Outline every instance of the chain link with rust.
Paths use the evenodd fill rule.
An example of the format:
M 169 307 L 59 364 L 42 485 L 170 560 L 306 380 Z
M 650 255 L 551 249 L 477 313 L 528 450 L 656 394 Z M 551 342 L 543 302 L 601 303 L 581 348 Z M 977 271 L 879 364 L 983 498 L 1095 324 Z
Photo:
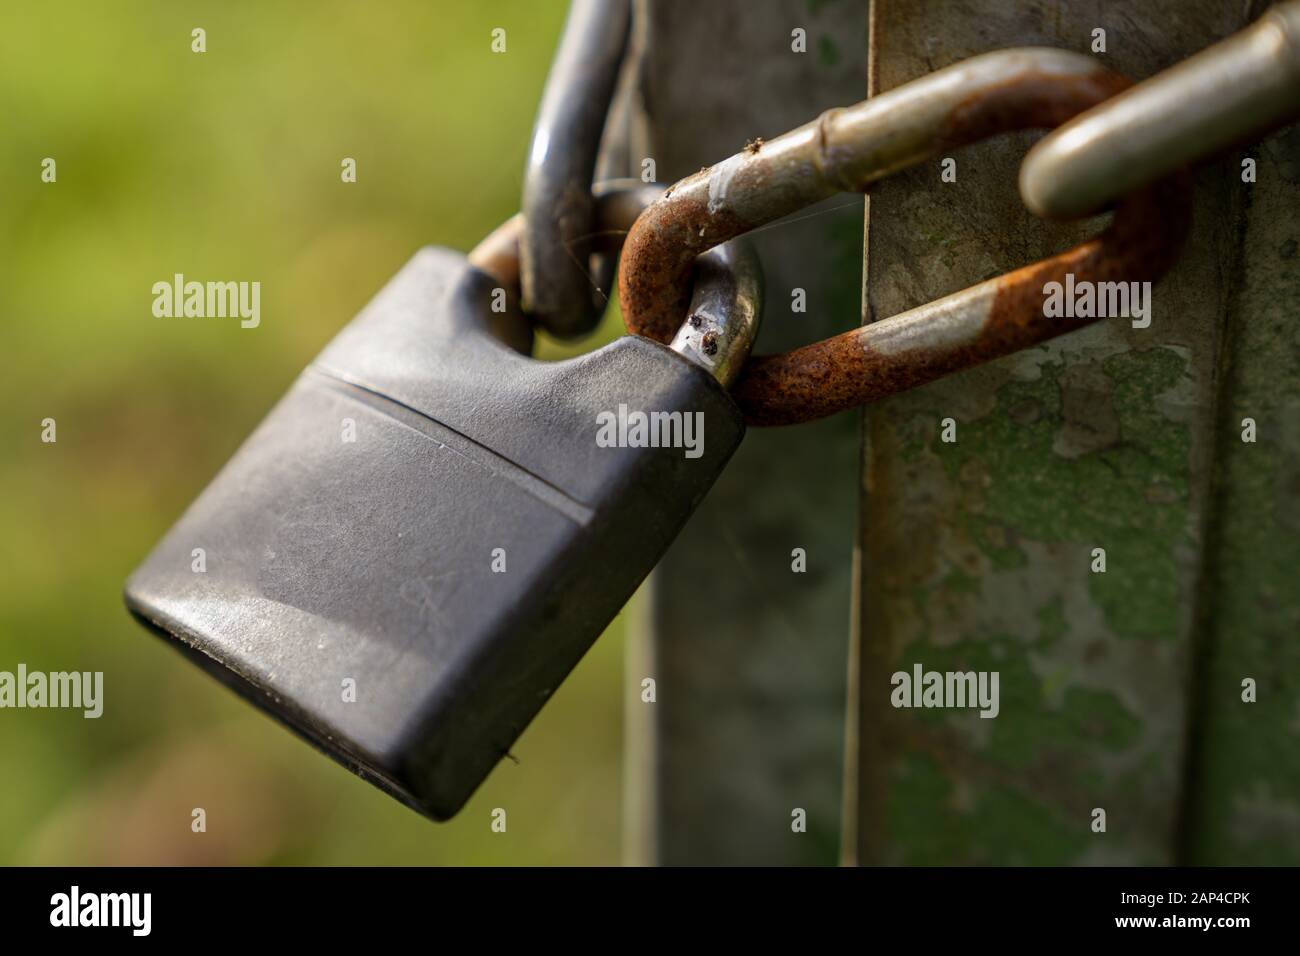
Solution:
M 828 111 L 817 120 L 681 181 L 641 216 L 627 239 L 620 268 L 621 303 L 628 331 L 664 342 L 684 309 L 692 258 L 709 248 L 845 190 L 864 191 L 871 183 L 951 149 L 1009 130 L 1057 126 L 1129 86 L 1128 81 L 1083 55 L 1055 49 L 1026 48 L 984 54 L 935 72 L 849 108 Z M 1042 289 L 1072 272 L 1076 282 L 1155 280 L 1173 264 L 1188 225 L 1189 195 L 1181 179 L 1160 184 L 1126 198 L 1106 232 L 1066 252 L 901 314 L 787 353 L 751 357 L 732 393 L 752 425 L 792 424 L 823 417 L 1021 349 L 1088 324 L 1093 318 L 1050 318 L 1044 315 Z
M 1081 54 L 1046 48 L 1013 49 L 970 58 L 851 107 L 827 111 L 815 121 L 679 181 L 648 207 L 630 230 L 619 269 L 620 298 L 628 331 L 667 343 L 691 310 L 691 279 L 697 258 L 723 243 L 841 191 L 864 191 L 874 182 L 951 149 L 1009 130 L 1057 127 L 1031 151 L 1021 169 L 1020 189 L 1028 207 L 1040 215 L 1068 217 L 1118 203 L 1108 229 L 1073 249 L 882 321 L 779 355 L 753 356 L 741 371 L 732 393 L 752 425 L 792 424 L 829 415 L 1025 348 L 1090 323 L 1092 318 L 1046 318 L 1043 308 L 1043 286 L 1072 274 L 1076 282 L 1155 281 L 1174 264 L 1190 222 L 1190 193 L 1184 167 L 1289 122 L 1300 113 L 1300 0 L 1289 0 L 1266 13 L 1257 24 L 1137 86 Z M 523 245 L 525 304 L 529 299 L 528 263 L 548 244 L 571 261 L 573 239 L 596 233 L 592 219 L 571 220 L 564 238 L 556 241 L 555 215 L 528 215 Z M 552 181 L 590 181 L 591 164 L 570 162 Z M 596 14 L 577 0 L 570 17 L 571 31 Z M 549 328 L 565 327 L 543 313 L 536 318 Z M 587 326 L 569 319 L 568 335 Z
M 759 259 L 748 242 L 741 238 L 707 251 L 694 261 L 688 315 L 666 344 L 674 351 L 711 374 L 724 388 L 731 388 L 739 375 L 756 337 L 762 311 L 763 277 Z M 592 199 L 593 251 L 613 260 L 635 220 L 665 191 L 662 186 L 631 180 L 613 180 L 596 185 Z M 521 249 L 526 229 L 525 216 L 520 212 L 484 238 L 468 255 L 470 263 L 518 296 L 521 267 Z M 519 309 L 488 315 L 488 327 L 494 336 L 522 353 L 531 352 L 532 329 Z
M 1022 164 L 1019 183 L 1022 199 L 1031 211 L 1047 218 L 1069 218 L 1099 212 L 1121 197 L 1181 168 L 1210 158 L 1235 145 L 1245 144 L 1300 117 L 1300 0 L 1290 0 L 1266 11 L 1256 23 L 1103 103 L 1054 131 L 1031 149 Z

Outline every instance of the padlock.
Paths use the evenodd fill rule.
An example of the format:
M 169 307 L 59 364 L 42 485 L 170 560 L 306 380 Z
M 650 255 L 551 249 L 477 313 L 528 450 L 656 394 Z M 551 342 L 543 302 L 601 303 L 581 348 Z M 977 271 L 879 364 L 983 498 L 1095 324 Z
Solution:
M 318 356 L 127 582 L 125 601 L 137 617 L 209 671 L 344 765 L 423 814 L 442 821 L 458 811 L 648 574 L 712 484 L 744 435 L 743 420 L 721 381 L 733 378 L 754 336 L 761 279 L 751 252 L 734 245 L 702 258 L 690 317 L 672 348 L 630 335 L 580 357 L 548 364 L 514 351 L 488 330 L 520 315 L 497 279 L 456 251 L 424 248 Z M 621 189 L 600 198 L 601 229 L 626 233 L 644 195 Z

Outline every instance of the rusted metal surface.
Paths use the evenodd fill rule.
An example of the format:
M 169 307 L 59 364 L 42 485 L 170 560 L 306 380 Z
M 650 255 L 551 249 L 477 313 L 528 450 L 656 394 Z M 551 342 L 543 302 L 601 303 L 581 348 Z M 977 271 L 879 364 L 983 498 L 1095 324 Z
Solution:
M 1228 155 L 1198 170 L 1193 179 L 1193 224 L 1179 261 L 1155 288 L 1151 327 L 1107 321 L 875 403 L 866 409 L 846 804 L 845 858 L 858 863 L 935 864 L 1246 862 L 1230 851 L 1249 845 L 1257 860 L 1281 858 L 1285 827 L 1296 818 L 1294 740 L 1281 715 L 1294 712 L 1293 679 L 1270 669 L 1293 661 L 1282 636 L 1295 620 L 1283 567 L 1294 567 L 1295 541 L 1276 532 L 1295 509 L 1286 503 L 1287 443 L 1281 430 L 1269 456 L 1236 453 L 1234 507 L 1251 522 L 1229 521 L 1230 593 L 1212 589 L 1205 546 L 1215 448 L 1240 438 L 1216 432 L 1225 310 L 1236 289 L 1243 194 L 1256 194 L 1259 240 L 1247 259 L 1260 274 L 1244 310 L 1270 304 L 1245 348 L 1269 354 L 1268 368 L 1280 374 L 1290 353 L 1285 286 L 1268 285 L 1297 239 L 1295 206 L 1261 205 L 1285 191 L 1272 179 L 1267 191 L 1241 183 L 1240 155 Z M 1015 193 L 1015 173 L 1032 139 L 1025 133 L 968 146 L 957 158 L 957 181 L 942 182 L 938 161 L 903 172 L 871 191 L 865 314 L 868 322 L 969 285 L 1086 236 L 1092 223 L 1047 223 L 1026 211 Z M 947 63 L 1008 43 L 1052 44 L 1087 51 L 1104 29 L 1107 66 L 1138 79 L 1152 75 L 1249 23 L 1251 11 L 1207 0 L 1157 0 L 1118 8 L 1102 0 L 874 0 L 872 90 L 890 90 Z M 1001 674 L 1001 713 L 986 721 L 971 711 L 898 709 L 890 705 L 891 675 L 919 663 L 939 671 L 993 670 Z M 1216 622 L 1217 662 L 1202 691 L 1193 691 L 1198 627 L 1208 613 Z M 1254 671 L 1273 674 L 1270 712 L 1241 705 L 1239 679 Z M 1285 402 L 1263 376 L 1252 378 L 1250 406 L 1280 428 Z M 1201 771 L 1232 770 L 1209 787 L 1188 787 L 1189 762 L 1209 730 L 1215 756 Z M 1214 832 L 1187 855 L 1188 831 L 1209 825 Z M 1208 700 L 1214 704 L 1213 730 L 1193 728 Z M 1106 549 L 1106 572 L 1092 572 L 1092 549 Z M 1105 833 L 1092 829 L 1096 808 L 1107 812 Z M 1189 814 L 1192 792 L 1205 796 Z
M 1130 198 L 1121 205 L 1111 226 L 1101 235 L 1070 250 L 893 317 L 787 353 L 753 358 L 746 366 L 734 394 L 751 425 L 796 424 L 871 402 L 1061 335 L 1097 321 L 1095 317 L 1045 317 L 1043 289 L 1048 282 L 1065 283 L 1068 273 L 1078 282 L 1155 281 L 1174 263 L 1189 222 L 1188 195 L 1181 178 Z
M 1089 58 L 1065 51 L 1023 48 L 975 57 L 848 108 L 830 110 L 814 121 L 769 142 L 755 145 L 670 187 L 634 226 L 620 268 L 620 292 L 628 331 L 664 341 L 679 324 L 685 306 L 683 289 L 695 254 L 843 190 L 856 191 L 936 154 L 1002 132 L 1057 124 L 1123 89 L 1128 82 Z M 877 325 L 780 355 L 757 357 L 746 367 L 735 393 L 751 425 L 791 424 L 822 417 L 1085 325 L 1042 317 L 1042 283 L 1067 272 L 1094 281 L 1155 279 L 1167 268 L 1186 227 L 1185 190 L 1170 184 L 1126 203 L 1104 236 L 1053 258 Z
M 1020 176 L 1020 191 L 1027 206 L 1038 215 L 1067 218 L 1098 212 L 1122 196 L 1180 168 L 1219 154 L 1225 148 L 1256 140 L 1265 133 L 1300 118 L 1300 0 L 1289 0 L 1270 9 L 1252 26 L 1175 65 L 1066 124 L 1038 143 L 1025 159 Z
M 759 260 L 749 243 L 740 238 L 711 249 L 697 260 L 693 277 L 689 314 L 668 347 L 710 372 L 725 387 L 731 387 L 745 362 L 758 332 L 762 311 L 763 276 Z M 660 196 L 663 187 L 643 184 L 635 180 L 621 180 L 598 184 L 593 195 L 589 241 L 592 248 L 606 255 L 615 256 L 631 226 L 648 205 Z M 518 297 L 521 272 L 521 252 L 527 232 L 526 218 L 518 213 L 485 237 L 467 256 L 472 265 L 496 279 L 508 294 Z M 489 313 L 487 320 L 494 335 L 520 352 L 531 351 L 532 329 L 519 310 L 507 310 L 501 313 Z
M 708 248 L 843 191 L 862 191 L 875 182 L 936 154 L 939 150 L 1006 130 L 1059 123 L 1124 88 L 1125 81 L 1082 54 L 1050 49 L 1016 49 L 986 54 L 922 77 L 898 89 L 847 108 L 836 108 L 756 148 L 746 149 L 669 187 L 662 201 L 650 207 L 629 236 L 619 271 L 620 297 L 628 331 L 662 341 L 667 339 L 680 321 L 686 302 L 686 284 L 693 258 Z
M 613 180 L 595 185 L 590 191 L 591 219 L 587 241 L 592 249 L 607 254 L 618 253 L 631 226 L 643 211 L 663 193 L 663 186 L 630 180 Z M 489 233 L 468 255 L 470 262 L 499 281 L 509 291 L 518 293 L 521 279 L 522 263 L 522 248 L 526 226 L 524 214 L 518 213 Z
M 522 207 L 524 222 L 521 262 L 522 304 L 538 324 L 559 336 L 571 337 L 589 332 L 599 319 L 605 301 L 593 284 L 591 269 L 593 212 L 591 190 L 601 141 L 628 42 L 631 18 L 630 0 L 573 0 L 537 114 L 524 181 Z

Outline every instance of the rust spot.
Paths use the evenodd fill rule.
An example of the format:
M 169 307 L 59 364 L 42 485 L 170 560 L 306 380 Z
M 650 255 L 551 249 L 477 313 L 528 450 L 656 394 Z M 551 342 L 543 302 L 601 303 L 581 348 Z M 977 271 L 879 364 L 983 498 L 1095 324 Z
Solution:
M 710 330 L 703 335 L 701 341 L 701 346 L 705 354 L 711 356 L 715 355 L 718 350 L 718 332 Z
M 982 90 L 959 103 L 951 111 L 936 144 L 938 149 L 957 147 L 1012 130 L 1055 127 L 1131 86 L 1131 81 L 1121 75 L 1100 68 L 1087 76 L 1068 76 L 1030 72 L 1000 85 Z
M 871 347 L 869 325 L 787 353 L 754 357 L 747 363 L 732 393 L 749 424 L 761 426 L 795 424 L 820 418 L 909 389 L 964 369 L 1017 351 L 1092 323 L 1094 318 L 1049 318 L 1043 315 L 1043 286 L 1073 273 L 1076 281 L 1154 281 L 1161 277 L 1176 260 L 1190 223 L 1189 178 L 1184 172 L 1123 200 L 1110 227 L 1100 235 L 1062 253 L 994 279 L 995 293 L 983 329 L 973 342 L 904 352 L 882 352 Z
M 975 341 L 898 353 L 872 349 L 870 325 L 784 354 L 750 358 L 733 391 L 750 425 L 792 424 L 821 417 L 910 388 L 1086 325 L 1091 319 L 1049 319 L 1043 316 L 1042 286 L 1072 271 L 1078 280 L 1107 281 L 1156 280 L 1177 257 L 1190 217 L 1187 178 L 1181 174 L 1122 201 L 1110 227 L 1101 235 L 1063 253 L 997 278 L 987 322 Z M 628 331 L 667 343 L 689 307 L 691 267 L 696 255 L 753 228 L 722 203 L 710 210 L 708 169 L 673 186 L 673 194 L 651 205 L 629 233 L 619 274 L 620 295 Z M 1130 80 L 1100 68 L 1082 77 L 1032 72 L 969 96 L 952 109 L 936 136 L 936 149 L 959 146 L 1005 131 L 1056 126 L 1130 86 Z M 743 188 L 762 188 L 761 162 L 744 174 Z M 818 124 L 819 148 L 829 149 L 825 115 Z M 745 148 L 752 155 L 762 144 L 758 140 Z
M 701 327 L 703 321 L 700 315 L 696 313 L 694 313 L 689 316 L 688 321 L 691 327 L 697 329 Z
M 759 152 L 764 144 L 764 141 L 762 137 L 756 137 L 755 139 L 749 141 L 745 144 L 744 151 L 752 155 Z
M 728 212 L 710 213 L 707 207 L 707 180 L 691 179 L 679 184 L 671 201 L 661 198 L 647 207 L 629 232 L 624 244 L 619 271 L 619 294 L 628 332 L 665 343 L 671 340 L 689 309 L 693 263 L 699 254 L 746 231 L 750 226 Z

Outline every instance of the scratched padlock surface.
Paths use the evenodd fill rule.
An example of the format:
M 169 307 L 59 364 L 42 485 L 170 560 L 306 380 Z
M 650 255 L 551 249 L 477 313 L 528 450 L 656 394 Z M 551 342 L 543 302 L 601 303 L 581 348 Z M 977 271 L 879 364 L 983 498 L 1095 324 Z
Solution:
M 1281 638 L 1296 621 L 1294 502 L 1296 436 L 1281 424 L 1298 385 L 1284 315 L 1294 314 L 1296 185 L 1266 149 L 1260 166 L 1268 188 L 1242 186 L 1235 153 L 1196 174 L 1194 228 L 1181 262 L 1155 290 L 1149 329 L 1115 319 L 870 408 L 863 473 L 857 676 L 847 851 L 860 862 L 1038 864 L 1296 861 L 1297 775 L 1294 768 L 1296 660 Z M 1015 190 L 1016 169 L 1032 136 L 1022 133 L 959 151 L 956 183 L 941 183 L 938 160 L 880 185 L 870 201 L 867 310 L 878 319 L 1050 253 L 1084 233 L 1042 223 L 1022 209 Z M 1005 46 L 1045 44 L 1088 52 L 1097 26 L 1106 30 L 1105 65 L 1140 80 L 1247 24 L 1259 11 L 1166 0 L 1120 10 L 1103 2 L 875 2 L 873 90 L 884 90 L 973 54 Z M 999 671 L 1000 714 L 986 721 L 969 712 L 894 709 L 889 702 L 890 675 L 919 663 L 928 670 Z M 1275 428 L 1268 443 L 1243 448 L 1227 407 L 1260 409 Z M 1242 711 L 1238 678 L 1252 674 L 1268 681 L 1273 703 Z M 1224 330 L 1235 337 L 1227 393 L 1220 394 Z M 1092 573 L 1093 548 L 1106 549 L 1106 573 Z M 941 441 L 940 421 L 955 420 L 956 442 Z M 1095 807 L 1107 811 L 1107 833 L 1092 831 Z M 1225 483 L 1216 495 L 1210 481 L 1217 464 Z

